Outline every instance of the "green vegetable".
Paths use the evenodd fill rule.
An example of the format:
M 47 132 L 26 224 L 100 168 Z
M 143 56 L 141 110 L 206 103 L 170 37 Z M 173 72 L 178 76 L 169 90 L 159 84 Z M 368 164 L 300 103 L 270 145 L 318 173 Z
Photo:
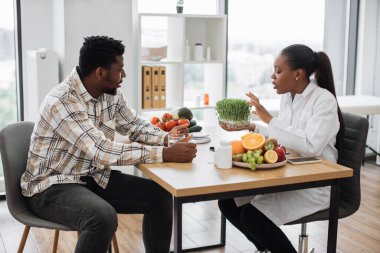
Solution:
M 196 132 L 200 132 L 202 130 L 202 126 L 196 125 L 188 128 L 189 133 Z
M 190 119 L 190 123 L 189 127 L 195 126 L 197 122 L 193 119 L 191 121 Z
M 216 109 L 219 119 L 219 120 L 233 122 L 242 122 L 249 121 L 251 112 L 251 106 L 247 101 L 240 99 L 225 99 L 218 101 L 216 104 Z
M 185 118 L 189 120 L 192 120 L 193 116 L 193 115 L 190 109 L 186 107 L 181 107 L 183 108 L 178 109 L 178 114 L 179 118 Z

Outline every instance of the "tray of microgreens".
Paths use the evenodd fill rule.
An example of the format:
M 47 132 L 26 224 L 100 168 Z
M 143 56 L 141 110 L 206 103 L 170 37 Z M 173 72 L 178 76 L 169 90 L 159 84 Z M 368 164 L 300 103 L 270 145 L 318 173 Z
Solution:
M 242 99 L 227 98 L 221 100 L 216 103 L 216 112 L 218 117 L 219 123 L 223 124 L 228 127 L 232 128 L 237 127 L 239 128 L 248 126 L 249 124 L 251 113 L 251 105 L 247 101 Z

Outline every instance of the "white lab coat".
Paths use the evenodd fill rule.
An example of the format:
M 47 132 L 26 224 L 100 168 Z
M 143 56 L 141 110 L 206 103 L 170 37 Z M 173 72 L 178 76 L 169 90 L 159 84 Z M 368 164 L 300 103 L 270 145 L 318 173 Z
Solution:
M 268 126 L 269 136 L 277 139 L 279 143 L 299 153 L 304 156 L 320 156 L 325 159 L 335 162 L 337 161 L 337 151 L 335 147 L 336 139 L 340 126 L 337 110 L 337 102 L 334 96 L 327 90 L 319 87 L 313 79 L 305 89 L 302 94 L 296 94 L 293 101 L 290 93 L 282 95 L 280 111 L 278 118 L 274 118 L 270 121 Z M 330 193 L 330 187 L 322 187 L 307 189 L 244 197 L 235 198 L 236 205 L 240 206 L 249 202 L 279 226 L 298 219 L 329 207 Z

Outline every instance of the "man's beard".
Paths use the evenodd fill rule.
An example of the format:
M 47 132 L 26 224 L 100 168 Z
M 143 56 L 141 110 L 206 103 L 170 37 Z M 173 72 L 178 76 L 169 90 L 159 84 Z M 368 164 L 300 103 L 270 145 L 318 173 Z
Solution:
M 117 93 L 117 88 L 108 88 L 110 89 L 105 89 L 102 91 L 106 94 L 112 95 L 116 95 Z M 107 75 L 106 80 L 111 83 L 112 83 L 112 78 L 111 80 L 110 75 Z
M 117 88 L 113 88 L 115 89 L 106 89 L 102 91 L 106 94 L 112 95 L 116 95 L 117 93 Z

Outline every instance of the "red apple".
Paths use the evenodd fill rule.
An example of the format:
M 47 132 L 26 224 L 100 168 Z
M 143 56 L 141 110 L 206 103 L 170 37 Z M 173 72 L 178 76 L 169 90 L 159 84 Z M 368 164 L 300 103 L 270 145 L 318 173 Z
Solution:
M 282 148 L 284 147 L 280 145 L 276 145 L 273 150 L 277 153 L 278 158 L 277 162 L 280 162 L 285 160 L 286 158 L 286 152 L 284 148 Z

